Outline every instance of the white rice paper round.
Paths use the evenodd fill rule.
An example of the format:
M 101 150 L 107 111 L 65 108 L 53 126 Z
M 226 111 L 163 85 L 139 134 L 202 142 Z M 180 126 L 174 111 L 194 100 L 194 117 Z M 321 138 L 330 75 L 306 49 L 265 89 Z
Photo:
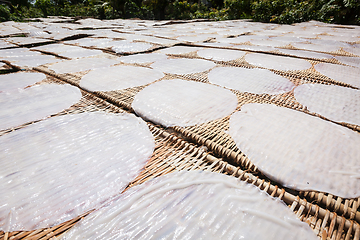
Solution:
M 189 74 L 203 72 L 215 67 L 215 63 L 214 63 L 210 61 L 199 59 L 167 59 L 165 60 L 157 61 L 151 65 L 151 67 L 159 71 L 161 71 L 165 73 L 182 75 L 180 74 Z
M 305 84 L 299 86 L 295 88 L 294 93 L 296 100 L 306 107 L 311 112 L 317 113 L 331 120 L 338 122 L 344 122 L 352 124 L 360 125 L 360 90 L 353 89 L 337 86 L 332 85 L 312 84 Z
M 100 238 L 113 239 L 215 239 L 245 239 L 249 240 L 258 239 L 313 239 L 317 239 L 316 235 L 306 223 L 301 222 L 289 208 L 281 201 L 273 198 L 251 185 L 240 181 L 236 178 L 217 173 L 201 171 L 181 171 L 162 176 L 130 189 L 111 204 L 91 214 L 77 224 L 68 232 L 64 235 L 63 240 L 78 239 L 96 239 Z
M 153 84 L 146 87 L 135 96 L 132 107 L 137 114 L 144 118 L 167 127 L 174 126 L 189 126 L 204 123 L 225 117 L 231 114 L 237 108 L 237 97 L 229 90 L 208 84 L 177 79 L 172 80 L 164 80 Z
M 101 205 L 110 198 L 119 193 L 135 178 L 151 155 L 154 148 L 154 139 L 145 122 L 129 114 L 81 113 L 83 114 L 66 115 L 51 118 L 5 135 L 0 138 L 0 156 L 2 163 L 0 171 L 0 190 L 4 193 L 0 199 L 0 229 L 6 232 L 31 230 L 50 227 L 74 218 Z
M 22 89 L 28 86 L 32 85 L 45 79 L 46 75 L 42 73 L 28 72 L 15 72 L 17 73 L 13 73 L 0 75 L 0 92 L 6 92 L 18 89 Z
M 308 69 L 312 66 L 311 63 L 305 60 L 296 58 L 280 56 L 271 55 L 267 54 L 252 53 L 245 55 L 245 60 L 249 63 L 255 66 L 261 67 L 269 69 L 280 70 L 284 71 L 295 70 L 304 70 Z
M 358 167 L 358 156 L 360 156 L 360 134 L 342 126 L 324 120 L 295 110 L 268 104 L 245 104 L 242 109 L 231 116 L 229 132 L 239 149 L 244 152 L 263 174 L 286 187 L 304 191 L 309 190 L 321 191 L 345 198 L 354 198 L 360 196 L 360 172 Z
M 319 72 L 324 75 L 334 80 L 349 84 L 355 87 L 356 87 L 360 88 L 360 68 L 353 67 L 334 64 L 326 63 L 318 63 L 320 64 L 316 64 L 314 68 Z
M 291 91 L 295 86 L 292 82 L 287 79 L 272 72 L 266 69 L 252 69 L 229 67 L 218 67 L 220 68 L 215 68 L 209 72 L 208 77 L 209 81 L 214 84 L 243 92 L 247 92 L 251 93 L 260 94 L 266 93 L 267 94 L 280 94 Z
M 33 121 L 40 120 L 44 118 L 68 108 L 79 101 L 81 99 L 82 95 L 78 88 L 67 84 L 63 85 L 53 84 L 43 84 L 24 89 L 19 89 L 8 93 L 4 92 L 0 93 L 0 129 L 6 129 L 24 124 Z
M 92 92 L 97 91 L 108 91 L 119 90 L 139 86 L 145 85 L 161 78 L 165 75 L 161 72 L 155 70 L 143 67 L 129 66 L 114 66 L 110 67 L 92 70 L 81 78 L 80 86 L 85 89 Z

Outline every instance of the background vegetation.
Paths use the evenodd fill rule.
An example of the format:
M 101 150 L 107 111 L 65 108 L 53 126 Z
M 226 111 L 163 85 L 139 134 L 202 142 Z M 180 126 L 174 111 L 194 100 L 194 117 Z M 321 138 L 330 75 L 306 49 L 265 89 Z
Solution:
M 351 24 L 355 24 L 360 25 L 360 0 L 276 0 L 272 1 L 268 0 L 7 0 L 0 0 L 0 21 L 5 21 L 9 20 L 18 21 L 28 18 L 54 16 L 71 16 L 92 17 L 102 19 L 125 18 L 156 19 L 188 19 L 205 18 L 219 20 L 238 19 L 249 18 L 256 21 L 288 24 L 312 20 L 316 20 L 330 23 Z

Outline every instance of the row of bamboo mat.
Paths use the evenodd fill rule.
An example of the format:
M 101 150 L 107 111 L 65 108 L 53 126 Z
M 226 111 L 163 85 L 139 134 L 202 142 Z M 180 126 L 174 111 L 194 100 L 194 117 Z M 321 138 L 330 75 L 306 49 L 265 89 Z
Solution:
M 198 145 L 190 143 L 166 130 L 160 126 L 156 126 L 148 121 L 148 126 L 155 138 L 156 144 L 155 150 L 151 158 L 141 173 L 133 182 L 128 185 L 127 189 L 135 185 L 140 184 L 151 179 L 174 171 L 185 170 L 202 170 L 222 173 L 227 175 L 231 175 L 256 186 L 265 191 L 270 195 L 284 201 L 295 213 L 301 220 L 309 224 L 309 225 L 321 239 L 359 239 L 360 235 L 360 228 L 358 222 L 354 216 L 347 217 L 345 213 L 341 214 L 336 209 L 332 209 L 328 206 L 323 206 L 319 203 L 310 201 L 301 194 L 277 185 L 267 179 L 263 176 L 230 164 L 225 156 L 221 158 L 216 157 Z M 125 112 L 124 110 L 113 104 L 90 93 L 82 91 L 83 96 L 80 102 L 56 115 L 72 114 L 76 114 L 84 112 L 90 112 L 103 111 L 113 113 Z M 82 218 L 86 217 L 87 213 L 72 220 L 51 228 L 25 232 L 0 233 L 0 239 L 55 239 L 60 236 Z M 61 80 L 48 76 L 46 80 L 39 84 L 44 84 L 51 83 L 64 84 Z M 2 135 L 34 123 L 29 123 L 13 129 L 0 133 Z M 352 216 L 359 212 L 352 211 Z
M 230 116 L 202 124 L 186 127 L 172 127 L 171 130 L 182 136 L 182 138 L 192 142 L 200 146 L 205 146 L 216 156 L 222 158 L 226 158 L 228 162 L 245 170 L 260 174 L 257 168 L 245 154 L 240 151 L 236 146 L 230 135 L 224 131 L 228 129 Z M 309 201 L 315 202 L 337 213 L 348 217 L 355 220 L 360 221 L 360 214 L 359 210 L 360 204 L 360 199 L 344 199 L 330 194 L 314 192 L 298 192 Z M 238 105 L 236 111 L 240 110 L 241 106 L 248 103 L 262 103 L 273 104 L 292 109 L 316 116 L 328 121 L 330 120 L 318 114 L 309 111 L 295 99 L 293 92 L 286 93 L 278 95 L 262 94 L 254 94 L 232 90 L 236 95 L 238 99 Z M 299 71 L 273 71 L 277 74 L 287 78 L 296 85 L 308 83 L 327 84 L 349 87 L 346 83 L 336 81 L 320 75 L 313 69 Z M 131 105 L 135 95 L 148 85 L 121 90 L 101 92 L 95 92 L 94 94 L 128 111 L 133 112 Z M 39 67 L 35 70 L 46 73 L 71 84 L 80 87 L 80 79 L 88 72 L 81 72 L 74 74 L 57 74 L 46 67 Z M 179 75 L 171 74 L 167 74 L 157 81 L 179 78 L 187 80 L 201 82 L 210 84 L 207 77 L 207 72 Z M 221 67 L 230 65 L 236 67 L 254 68 L 240 59 L 235 62 L 216 62 L 217 66 Z M 360 126 L 342 122 L 338 124 L 359 132 Z M 194 58 L 193 54 L 185 54 L 171 57 L 175 59 L 182 58 Z M 310 60 L 314 65 L 318 62 Z
M 256 166 L 252 164 L 249 158 L 236 147 L 235 143 L 230 136 L 224 130 L 228 129 L 230 116 L 224 118 L 206 123 L 187 127 L 172 127 L 171 130 L 177 132 L 185 139 L 200 145 L 204 145 L 214 154 L 219 157 L 225 157 L 229 163 L 233 164 L 240 167 L 244 170 L 250 171 L 258 173 Z M 238 99 L 237 112 L 244 104 L 251 103 L 262 103 L 273 104 L 297 110 L 309 114 L 317 116 L 329 121 L 330 120 L 317 114 L 311 113 L 296 100 L 292 92 L 278 95 L 260 94 L 254 94 L 241 92 L 233 90 Z M 313 192 L 305 192 L 301 194 L 310 201 L 314 201 L 338 213 L 360 221 L 360 214 L 359 209 L 360 203 L 360 199 L 344 199 L 330 194 Z M 96 95 L 122 108 L 133 112 L 131 105 L 134 98 L 137 93 L 142 90 L 145 86 L 141 86 L 123 90 L 100 92 L 95 92 Z M 64 81 L 79 86 L 80 78 L 86 73 L 68 74 L 57 74 L 45 67 L 41 68 L 40 67 L 35 69 L 55 76 Z M 207 77 L 206 73 L 199 74 L 185 75 L 181 76 L 168 74 L 163 78 L 157 81 L 176 78 L 182 78 L 188 80 L 204 82 L 208 83 Z M 305 83 L 335 84 L 333 82 L 329 82 L 315 78 L 297 78 L 296 75 L 292 75 L 288 78 L 296 84 Z M 346 123 L 338 123 L 353 130 L 360 131 L 360 126 Z

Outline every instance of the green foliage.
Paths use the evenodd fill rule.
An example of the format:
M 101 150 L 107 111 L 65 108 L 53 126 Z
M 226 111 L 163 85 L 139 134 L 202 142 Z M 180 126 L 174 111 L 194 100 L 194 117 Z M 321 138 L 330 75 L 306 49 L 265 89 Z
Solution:
M 175 0 L 174 2 L 169 5 L 168 14 L 168 18 L 171 19 L 192 19 L 197 11 L 199 11 L 199 7 L 197 3 L 190 3 L 185 0 L 183 1 Z
M 10 20 L 10 14 L 11 16 L 10 10 L 7 6 L 1 5 L 0 6 L 0 21 L 3 22 L 1 21 L 6 21 Z
M 7 21 L 21 21 L 22 19 L 21 15 L 14 9 L 16 11 L 12 12 L 8 6 L 0 4 L 0 22 Z
M 229 19 L 238 19 L 251 18 L 252 9 L 252 5 L 250 0 L 225 0 L 224 6 L 225 6 L 227 14 Z
M 205 5 L 203 0 L 36 0 L 34 4 L 28 3 L 32 0 L 11 0 L 12 5 L 0 5 L 0 21 L 5 21 L 9 20 L 20 21 L 24 18 L 39 17 L 43 17 L 55 15 L 93 17 L 102 19 L 123 18 L 158 19 L 190 19 L 199 18 L 220 20 L 250 18 L 256 21 L 286 24 L 314 20 L 332 23 L 351 24 L 360 24 L 360 0 L 307 0 L 303 1 L 299 0 L 207 0 Z

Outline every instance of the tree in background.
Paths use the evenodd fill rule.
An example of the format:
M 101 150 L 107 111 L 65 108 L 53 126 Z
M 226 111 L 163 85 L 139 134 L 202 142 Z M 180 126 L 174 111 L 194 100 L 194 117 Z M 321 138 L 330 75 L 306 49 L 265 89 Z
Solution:
M 349 24 L 360 24 L 360 0 L 243 0 L 36 0 L 35 3 L 30 3 L 31 0 L 0 0 L 0 1 L 11 1 L 10 7 L 5 4 L 0 4 L 0 20 L 20 20 L 24 17 L 36 17 L 54 15 L 77 16 L 88 16 L 102 19 L 117 18 L 129 18 L 152 19 L 183 19 L 206 18 L 218 20 L 250 18 L 256 21 L 286 24 L 311 20 L 315 20 L 332 23 Z

